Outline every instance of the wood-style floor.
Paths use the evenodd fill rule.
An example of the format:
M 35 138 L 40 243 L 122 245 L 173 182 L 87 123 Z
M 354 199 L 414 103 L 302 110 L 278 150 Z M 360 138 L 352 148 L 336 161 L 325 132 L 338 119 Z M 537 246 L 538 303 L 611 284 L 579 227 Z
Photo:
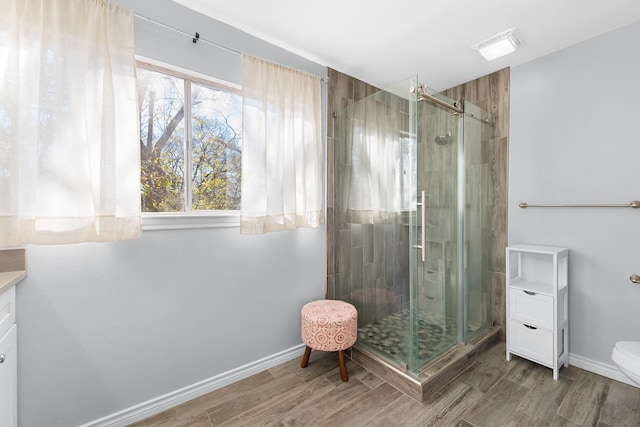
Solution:
M 497 343 L 463 374 L 421 405 L 352 361 L 348 361 L 349 382 L 341 382 L 335 355 L 313 351 L 308 368 L 300 369 L 300 360 L 293 360 L 183 404 L 133 425 L 137 427 L 148 426 L 203 426 L 368 426 L 456 426 L 460 427 L 499 426 L 585 426 L 608 427 L 640 426 L 640 389 L 573 367 L 561 368 L 559 381 L 553 381 L 551 370 L 515 356 L 510 363 L 505 360 L 504 343 Z

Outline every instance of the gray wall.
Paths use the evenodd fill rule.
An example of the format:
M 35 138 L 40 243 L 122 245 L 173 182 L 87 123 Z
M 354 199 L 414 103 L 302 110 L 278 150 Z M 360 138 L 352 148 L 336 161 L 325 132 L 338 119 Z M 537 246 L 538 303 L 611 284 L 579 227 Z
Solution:
M 631 273 L 640 273 L 640 210 L 625 208 L 518 208 L 518 202 L 583 203 L 624 203 L 640 198 L 640 147 L 638 123 L 640 92 L 638 81 L 640 66 L 637 43 L 640 38 L 640 22 L 511 69 L 511 129 L 509 167 L 509 244 L 524 243 L 564 246 L 570 248 L 570 355 L 575 360 L 611 365 L 610 353 L 617 340 L 640 340 L 640 286 L 631 284 L 628 278 Z
M 144 231 L 141 240 L 114 243 L 27 247 L 28 277 L 17 289 L 19 426 L 72 426 L 92 421 L 301 344 L 299 310 L 305 302 L 324 297 L 326 264 L 326 228 L 322 227 L 256 236 L 240 236 L 238 228 Z M 114 1 L 147 16 L 186 31 L 199 31 L 202 38 L 213 40 L 229 47 L 323 76 L 327 69 L 167 1 L 118 0 Z M 239 82 L 240 61 L 239 57 L 160 29 L 136 19 L 136 51 L 141 54 L 205 73 Z

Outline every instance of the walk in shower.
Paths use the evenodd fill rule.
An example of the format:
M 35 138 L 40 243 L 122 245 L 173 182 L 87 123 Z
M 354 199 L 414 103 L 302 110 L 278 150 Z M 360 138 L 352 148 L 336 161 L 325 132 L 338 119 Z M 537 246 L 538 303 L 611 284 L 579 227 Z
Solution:
M 493 136 L 493 121 L 487 112 L 468 102 L 455 102 L 427 88 L 414 77 L 387 90 L 377 92 L 336 112 L 333 119 L 334 157 L 334 297 L 356 305 L 359 315 L 357 348 L 366 351 L 416 379 L 429 363 L 454 346 L 472 341 L 489 329 L 492 321 L 492 240 L 493 191 L 490 141 Z

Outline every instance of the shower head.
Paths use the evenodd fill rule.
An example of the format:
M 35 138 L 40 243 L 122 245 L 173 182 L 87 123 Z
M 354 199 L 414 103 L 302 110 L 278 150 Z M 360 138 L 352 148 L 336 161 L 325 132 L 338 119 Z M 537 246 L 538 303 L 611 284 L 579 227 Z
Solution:
M 436 135 L 435 140 L 436 144 L 441 145 L 447 145 L 451 143 L 452 141 L 452 136 L 451 132 L 447 132 L 446 134 L 437 136 Z

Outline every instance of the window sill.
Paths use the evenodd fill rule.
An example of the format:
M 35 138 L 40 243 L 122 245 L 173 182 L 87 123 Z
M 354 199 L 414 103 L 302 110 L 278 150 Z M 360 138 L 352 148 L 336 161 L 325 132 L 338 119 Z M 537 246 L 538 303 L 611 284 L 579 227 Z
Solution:
M 240 215 L 239 211 L 228 211 L 230 212 L 211 213 L 183 214 L 179 213 L 157 214 L 142 214 L 142 231 L 166 230 L 187 229 L 216 228 L 228 228 L 239 227 L 240 223 Z

